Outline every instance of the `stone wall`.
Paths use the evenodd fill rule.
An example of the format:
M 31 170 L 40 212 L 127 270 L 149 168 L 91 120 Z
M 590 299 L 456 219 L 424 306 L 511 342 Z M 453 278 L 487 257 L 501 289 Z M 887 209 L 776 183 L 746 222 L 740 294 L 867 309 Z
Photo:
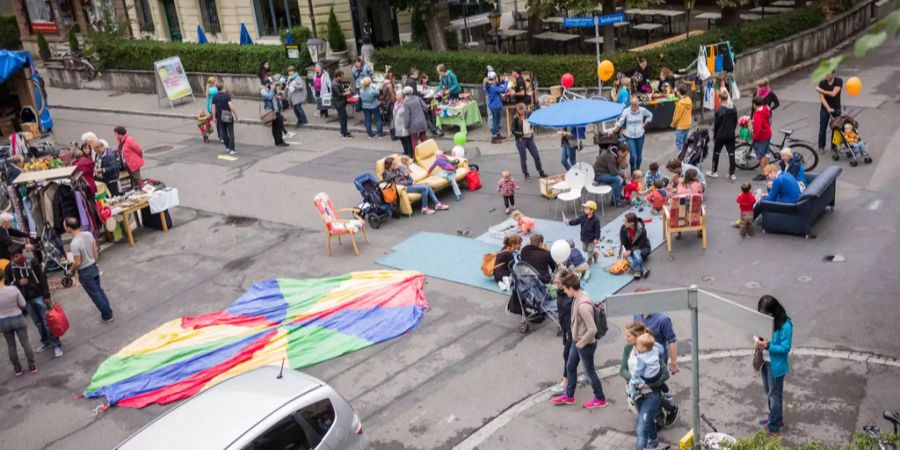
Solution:
M 103 71 L 97 79 L 88 82 L 80 71 L 64 69 L 58 66 L 49 66 L 41 69 L 41 74 L 51 87 L 73 89 L 89 89 L 151 94 L 156 93 L 156 79 L 153 71 L 137 71 L 111 70 Z M 199 73 L 189 73 L 188 77 L 195 96 L 203 96 L 206 79 L 210 76 L 221 78 L 229 91 L 234 97 L 255 98 L 259 96 L 260 83 L 258 78 L 254 75 L 219 74 Z

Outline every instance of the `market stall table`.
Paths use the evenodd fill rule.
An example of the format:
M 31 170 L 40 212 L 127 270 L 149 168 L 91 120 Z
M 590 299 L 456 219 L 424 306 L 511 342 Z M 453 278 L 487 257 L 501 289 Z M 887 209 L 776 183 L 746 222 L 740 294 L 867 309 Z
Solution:
M 171 189 L 158 190 L 151 194 L 139 194 L 134 198 L 130 197 L 116 204 L 111 204 L 110 207 L 113 215 L 122 215 L 125 232 L 131 247 L 135 247 L 135 242 L 131 228 L 130 220 L 130 216 L 145 208 L 149 208 L 151 214 L 159 214 L 161 226 L 164 232 L 168 232 L 169 224 L 165 215 L 168 209 L 179 204 L 178 191 L 172 187 Z
M 440 129 L 447 125 L 452 125 L 456 126 L 465 134 L 469 125 L 482 125 L 482 119 L 477 102 L 473 101 L 462 101 L 449 104 L 445 103 L 440 103 L 435 108 L 435 116 L 436 126 Z
M 647 130 L 660 130 L 670 128 L 675 108 L 677 101 L 665 100 L 667 101 L 653 101 L 645 103 L 641 103 L 641 106 L 645 108 L 653 114 L 653 120 L 644 128 Z

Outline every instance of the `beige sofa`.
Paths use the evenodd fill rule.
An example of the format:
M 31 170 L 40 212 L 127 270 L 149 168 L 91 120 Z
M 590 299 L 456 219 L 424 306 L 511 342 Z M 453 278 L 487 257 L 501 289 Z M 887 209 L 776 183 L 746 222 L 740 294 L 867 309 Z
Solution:
M 416 161 L 408 165 L 415 184 L 427 184 L 436 192 L 450 187 L 450 183 L 446 178 L 433 174 L 440 170 L 436 168 L 432 175 L 426 172 L 436 158 L 435 153 L 439 148 L 437 143 L 433 138 L 419 144 L 415 149 Z M 413 211 L 412 204 L 421 200 L 421 194 L 409 192 L 402 186 L 398 186 L 398 200 L 400 212 L 408 216 L 412 215 Z M 461 158 L 455 175 L 458 182 L 464 181 L 468 172 L 468 161 Z M 384 158 L 376 162 L 375 176 L 381 182 L 384 178 Z M 400 159 L 402 155 L 391 155 L 396 160 Z

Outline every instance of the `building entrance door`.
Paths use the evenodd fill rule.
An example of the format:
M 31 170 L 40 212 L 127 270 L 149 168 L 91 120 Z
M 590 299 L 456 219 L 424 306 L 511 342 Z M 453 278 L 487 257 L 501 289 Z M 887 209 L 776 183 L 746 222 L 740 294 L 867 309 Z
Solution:
M 179 23 L 177 9 L 174 0 L 162 0 L 162 3 L 167 24 L 171 40 L 180 42 L 182 39 L 182 33 Z

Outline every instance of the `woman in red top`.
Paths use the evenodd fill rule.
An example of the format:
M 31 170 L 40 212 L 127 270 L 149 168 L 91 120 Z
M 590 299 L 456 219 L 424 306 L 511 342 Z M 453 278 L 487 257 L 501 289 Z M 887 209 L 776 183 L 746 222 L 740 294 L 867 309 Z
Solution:
M 144 165 L 143 152 L 133 137 L 127 135 L 127 131 L 123 126 L 118 126 L 113 130 L 115 131 L 119 152 L 127 167 L 131 180 L 133 189 L 137 189 L 142 180 L 140 169 Z
M 95 168 L 93 160 L 85 155 L 82 150 L 74 149 L 72 153 L 74 159 L 73 164 L 82 175 L 88 185 L 92 195 L 96 195 L 97 189 L 94 178 L 94 170 Z
M 771 117 L 771 111 L 765 103 L 764 99 L 760 97 L 753 97 L 752 104 L 754 110 L 752 120 L 753 125 L 752 144 L 756 155 L 760 163 L 760 173 L 753 181 L 762 181 L 766 179 L 764 172 L 765 168 L 768 164 L 767 157 L 769 149 L 769 144 L 772 136 Z

